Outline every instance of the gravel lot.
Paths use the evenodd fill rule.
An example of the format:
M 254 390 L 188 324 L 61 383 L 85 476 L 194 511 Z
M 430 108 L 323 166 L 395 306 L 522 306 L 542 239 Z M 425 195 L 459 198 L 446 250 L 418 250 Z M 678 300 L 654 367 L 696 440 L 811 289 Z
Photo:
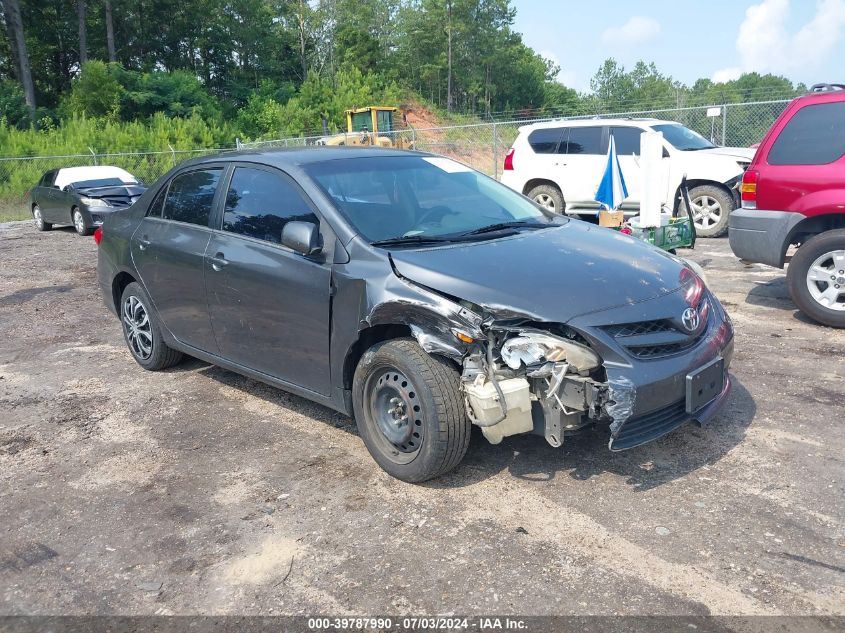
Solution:
M 430 485 L 411 486 L 389 478 L 372 462 L 348 417 L 196 360 L 158 374 L 143 372 L 125 349 L 117 320 L 102 306 L 96 285 L 94 241 L 64 229 L 38 234 L 30 221 L 0 225 L 0 613 L 7 614 L 491 614 L 845 614 L 845 433 L 845 333 L 811 324 L 796 312 L 787 295 L 783 271 L 738 262 L 725 240 L 703 240 L 690 256 L 706 268 L 710 284 L 733 317 L 736 328 L 735 391 L 723 414 L 707 428 L 688 426 L 648 446 L 618 454 L 608 452 L 604 435 L 592 431 L 567 439 L 563 449 L 552 449 L 539 437 L 515 437 L 491 447 L 477 432 L 460 469 Z

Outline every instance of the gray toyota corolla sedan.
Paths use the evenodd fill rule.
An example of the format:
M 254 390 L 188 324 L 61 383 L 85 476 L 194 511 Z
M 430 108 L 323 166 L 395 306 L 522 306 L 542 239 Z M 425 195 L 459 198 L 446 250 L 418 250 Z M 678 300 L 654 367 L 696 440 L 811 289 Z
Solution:
M 689 421 L 707 423 L 729 397 L 733 331 L 728 315 L 700 278 L 684 261 L 618 232 L 554 215 L 495 181 L 452 160 L 428 154 L 369 148 L 317 148 L 288 151 L 225 154 L 185 162 L 160 179 L 129 209 L 110 215 L 95 236 L 99 243 L 98 273 L 105 303 L 120 318 L 126 343 L 139 365 L 152 371 L 171 366 L 187 354 L 290 391 L 355 417 L 363 441 L 379 465 L 394 477 L 419 483 L 455 468 L 466 452 L 473 423 L 492 444 L 514 434 L 535 433 L 557 448 L 568 434 L 591 424 L 607 429 L 610 450 L 629 449 L 654 439 Z

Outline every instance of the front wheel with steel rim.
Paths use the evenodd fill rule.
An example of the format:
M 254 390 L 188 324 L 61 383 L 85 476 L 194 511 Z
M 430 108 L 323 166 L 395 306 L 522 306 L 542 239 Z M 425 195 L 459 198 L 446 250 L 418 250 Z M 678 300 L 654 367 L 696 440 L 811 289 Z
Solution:
M 729 225 L 729 215 L 734 207 L 734 199 L 728 191 L 715 185 L 702 185 L 690 189 L 690 200 L 692 207 L 692 216 L 696 229 L 697 237 L 717 237 L 726 233 Z M 686 205 L 682 202 L 682 210 L 686 213 Z
M 355 417 L 361 437 L 376 462 L 391 475 L 406 482 L 421 482 L 441 475 L 456 467 L 466 453 L 471 427 L 460 395 L 458 371 L 444 359 L 427 354 L 413 339 L 402 338 L 378 343 L 364 353 L 357 366 L 353 381 L 353 401 Z
M 133 357 L 143 368 L 153 371 L 161 370 L 176 364 L 182 359 L 182 353 L 169 347 L 164 341 L 155 316 L 150 309 L 151 302 L 139 284 L 133 281 L 125 287 L 121 297 L 119 310 L 125 341 Z
M 554 185 L 545 184 L 534 187 L 526 194 L 537 204 L 553 212 L 561 215 L 565 213 L 565 204 L 561 191 Z
M 793 300 L 803 313 L 822 324 L 834 327 L 845 328 L 845 229 L 838 229 L 822 233 L 807 240 L 794 255 L 787 270 L 787 279 L 789 290 Z
M 33 205 L 32 211 L 33 217 L 36 223 L 36 227 L 38 231 L 47 231 L 52 229 L 52 224 L 44 221 L 43 215 L 39 205 Z
M 72 212 L 72 219 L 73 225 L 77 233 L 82 236 L 90 235 L 92 231 L 91 227 L 87 223 L 81 210 L 75 207 Z

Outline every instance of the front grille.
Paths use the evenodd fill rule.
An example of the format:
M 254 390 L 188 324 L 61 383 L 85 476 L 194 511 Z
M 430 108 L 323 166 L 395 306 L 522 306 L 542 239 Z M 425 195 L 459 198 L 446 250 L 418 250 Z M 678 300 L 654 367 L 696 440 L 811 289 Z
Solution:
M 699 303 L 698 310 L 703 323 L 698 331 L 692 333 L 680 327 L 673 321 L 669 319 L 663 319 L 603 326 L 602 329 L 611 336 L 633 356 L 639 359 L 648 360 L 661 358 L 684 352 L 699 343 L 709 329 L 712 310 L 709 300 L 705 298 Z
M 634 356 L 641 359 L 649 359 L 665 357 L 685 351 L 696 344 L 701 337 L 691 339 L 687 344 L 676 343 L 661 345 L 648 346 L 628 347 L 628 351 Z
M 686 411 L 686 405 L 685 400 L 681 400 L 668 406 L 650 413 L 628 419 L 611 439 L 609 449 L 618 451 L 633 448 L 651 441 L 677 428 L 689 420 L 690 416 Z
M 659 332 L 673 331 L 674 327 L 667 320 L 657 320 L 653 321 L 648 321 L 607 326 L 603 328 L 615 338 L 621 338 Z

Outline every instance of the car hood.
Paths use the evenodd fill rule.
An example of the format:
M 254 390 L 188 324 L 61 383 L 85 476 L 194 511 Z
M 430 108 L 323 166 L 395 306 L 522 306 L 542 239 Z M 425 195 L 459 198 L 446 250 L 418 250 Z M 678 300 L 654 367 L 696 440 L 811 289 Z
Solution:
M 74 193 L 83 196 L 93 198 L 118 197 L 136 197 L 141 195 L 147 189 L 139 185 L 123 185 L 121 186 L 109 186 L 85 188 L 74 189 Z
M 581 221 L 573 220 L 559 227 L 526 232 L 511 237 L 422 249 L 397 249 L 390 252 L 398 275 L 439 292 L 480 305 L 500 318 L 527 317 L 535 320 L 562 323 L 584 314 L 642 302 L 677 290 L 687 277 L 684 265 L 674 257 L 637 239 Z
M 716 147 L 715 148 L 705 149 L 695 153 L 702 155 L 710 155 L 730 157 L 736 159 L 750 162 L 753 158 L 756 152 L 756 150 L 752 148 L 728 147 Z

